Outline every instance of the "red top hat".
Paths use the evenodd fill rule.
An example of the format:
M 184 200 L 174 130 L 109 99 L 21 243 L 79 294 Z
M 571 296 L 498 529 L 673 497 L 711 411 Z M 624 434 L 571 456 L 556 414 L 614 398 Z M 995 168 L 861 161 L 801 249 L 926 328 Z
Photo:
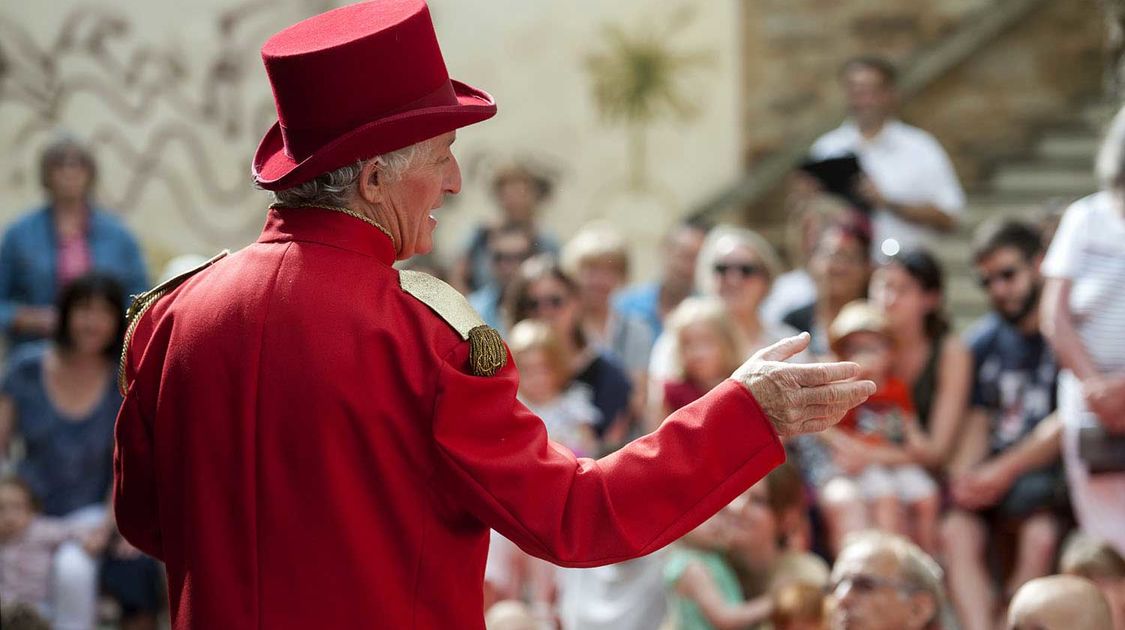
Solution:
M 489 94 L 449 78 L 425 0 L 376 0 L 342 7 L 304 20 L 272 36 L 264 45 L 261 52 L 274 95 L 279 120 L 263 137 L 253 160 L 254 177 L 261 188 L 280 191 L 361 159 L 368 159 L 494 116 L 497 106 Z

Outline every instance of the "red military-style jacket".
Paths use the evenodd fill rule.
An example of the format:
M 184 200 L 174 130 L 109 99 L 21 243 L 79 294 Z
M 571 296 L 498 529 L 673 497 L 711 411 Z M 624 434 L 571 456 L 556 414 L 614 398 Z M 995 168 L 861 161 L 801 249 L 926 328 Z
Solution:
M 379 230 L 345 214 L 319 209 L 272 210 L 258 242 L 213 264 L 153 300 L 135 320 L 123 365 L 127 392 L 116 427 L 114 506 L 119 529 L 130 542 L 166 563 L 174 629 L 483 628 L 483 574 L 490 526 L 537 557 L 565 566 L 588 567 L 623 561 L 655 551 L 687 533 L 785 459 L 781 443 L 758 405 L 741 384 L 730 381 L 669 418 L 658 431 L 600 460 L 582 459 L 547 438 L 543 423 L 516 400 L 517 372 L 511 361 L 494 376 L 477 376 L 468 368 L 469 343 L 431 305 L 403 289 L 391 240 Z

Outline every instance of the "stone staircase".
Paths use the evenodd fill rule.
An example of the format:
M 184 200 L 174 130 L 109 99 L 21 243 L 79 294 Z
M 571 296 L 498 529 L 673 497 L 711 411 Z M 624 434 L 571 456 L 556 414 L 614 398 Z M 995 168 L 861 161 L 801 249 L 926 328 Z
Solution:
M 1071 202 L 1098 189 L 1093 169 L 1094 157 L 1099 146 L 1102 131 L 1116 110 L 1115 105 L 1097 101 L 1082 108 L 1071 118 L 1045 128 L 1030 152 L 1021 158 L 999 162 L 988 181 L 979 188 L 969 191 L 965 218 L 958 232 L 942 240 L 934 249 L 946 271 L 946 308 L 954 317 L 955 329 L 962 331 L 988 310 L 987 301 L 973 274 L 970 247 L 973 231 L 983 221 L 993 217 L 1022 217 L 1036 222 L 1052 207 L 1064 207 Z

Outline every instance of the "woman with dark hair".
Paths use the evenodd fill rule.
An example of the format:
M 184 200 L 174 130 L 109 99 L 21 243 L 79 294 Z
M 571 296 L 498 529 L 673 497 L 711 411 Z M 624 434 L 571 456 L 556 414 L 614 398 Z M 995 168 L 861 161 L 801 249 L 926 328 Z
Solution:
M 8 339 L 10 348 L 25 342 L 50 337 L 55 331 L 59 314 L 54 307 L 57 291 L 76 278 L 92 271 L 105 273 L 117 279 L 129 294 L 139 294 L 148 288 L 147 274 L 141 251 L 135 239 L 121 220 L 93 204 L 92 199 L 97 170 L 93 156 L 84 146 L 68 137 L 49 145 L 41 156 L 40 179 L 47 198 L 47 204 L 17 219 L 6 231 L 0 244 L 0 328 Z
M 589 342 L 583 330 L 579 315 L 579 287 L 551 256 L 540 255 L 524 263 L 505 300 L 509 328 L 526 319 L 540 319 L 549 323 L 566 345 L 567 354 L 573 358 L 574 381 L 588 385 L 594 406 L 599 410 L 601 417 L 595 428 L 600 438 L 606 439 L 608 429 L 626 426 L 632 386 L 624 368 L 608 355 Z M 624 439 L 623 435 L 614 437 Z
M 58 323 L 52 342 L 22 345 L 12 356 L 0 388 L 0 460 L 7 460 L 15 437 L 21 439 L 23 455 L 15 467 L 42 505 L 44 515 L 63 519 L 78 527 L 102 528 L 101 540 L 109 540 L 113 520 L 105 507 L 111 486 L 114 424 L 122 400 L 116 384 L 117 364 L 125 331 L 124 290 L 113 277 L 93 273 L 76 279 L 62 289 L 57 303 Z M 62 546 L 55 557 L 54 628 L 93 628 L 96 609 L 98 565 L 77 542 Z M 151 608 L 155 609 L 159 590 L 152 589 Z M 115 579 L 109 589 L 121 586 Z
M 902 252 L 892 257 L 875 271 L 872 277 L 870 295 L 872 302 L 883 311 L 896 349 L 894 372 L 910 389 L 922 434 L 914 449 L 917 462 L 938 471 L 948 463 L 967 407 L 972 373 L 971 355 L 959 337 L 951 333 L 951 328 L 942 311 L 944 283 L 942 267 L 928 251 L 917 249 Z

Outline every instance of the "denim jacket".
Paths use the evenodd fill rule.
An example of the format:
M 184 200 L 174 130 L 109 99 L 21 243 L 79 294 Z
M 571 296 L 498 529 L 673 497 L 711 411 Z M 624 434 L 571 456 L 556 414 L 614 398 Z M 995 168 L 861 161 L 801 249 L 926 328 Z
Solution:
M 17 309 L 23 306 L 46 306 L 55 304 L 58 287 L 56 271 L 58 245 L 50 205 L 32 211 L 16 219 L 5 232 L 0 247 L 0 326 L 7 336 L 9 348 L 32 339 L 24 335 L 15 335 L 11 330 L 12 321 Z M 146 268 L 142 253 L 135 238 L 120 219 L 98 208 L 92 208 L 89 220 L 88 235 L 92 270 L 113 276 L 120 282 L 128 295 L 139 294 L 149 288 Z

